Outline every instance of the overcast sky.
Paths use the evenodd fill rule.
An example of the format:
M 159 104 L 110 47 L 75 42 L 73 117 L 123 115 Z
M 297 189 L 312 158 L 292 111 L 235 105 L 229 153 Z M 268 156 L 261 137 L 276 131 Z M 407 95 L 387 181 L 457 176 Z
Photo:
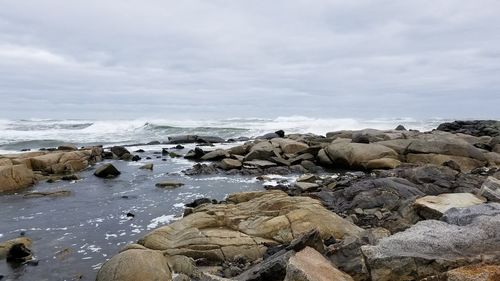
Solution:
M 262 1 L 210 0 L 105 0 L 66 1 L 54 0 L 0 0 L 0 118 L 111 118 L 164 117 L 217 118 L 236 117 L 270 117 L 296 115 L 320 117 L 409 117 L 500 118 L 500 0 L 401 1 L 267 0 Z

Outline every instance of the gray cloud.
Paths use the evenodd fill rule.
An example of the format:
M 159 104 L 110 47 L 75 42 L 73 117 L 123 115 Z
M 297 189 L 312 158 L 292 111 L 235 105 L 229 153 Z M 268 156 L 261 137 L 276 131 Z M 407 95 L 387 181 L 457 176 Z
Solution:
M 190 0 L 182 1 L 77 1 L 65 2 L 50 0 L 12 1 L 0 3 L 0 118 L 50 117 L 54 118 L 129 117 L 159 116 L 206 117 L 309 115 L 320 117 L 387 117 L 402 116 L 425 117 L 481 117 L 498 118 L 500 79 L 499 1 L 329 1 L 325 0 L 263 1 Z

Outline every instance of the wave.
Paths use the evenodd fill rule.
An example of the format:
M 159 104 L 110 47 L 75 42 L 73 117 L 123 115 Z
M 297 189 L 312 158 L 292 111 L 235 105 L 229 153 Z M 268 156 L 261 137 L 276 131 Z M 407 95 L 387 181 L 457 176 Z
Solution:
M 426 131 L 436 128 L 438 124 L 450 120 L 438 119 L 417 120 L 410 118 L 383 118 L 366 120 L 350 118 L 317 118 L 302 116 L 283 116 L 271 119 L 261 118 L 242 118 L 238 117 L 215 120 L 181 120 L 159 119 L 111 120 L 80 120 L 70 119 L 66 120 L 44 119 L 10 120 L 0 119 L 0 149 L 15 149 L 50 147 L 69 142 L 76 145 L 145 143 L 153 140 L 164 141 L 170 136 L 187 134 L 212 135 L 224 138 L 234 138 L 242 136 L 253 137 L 278 130 L 283 130 L 287 133 L 311 133 L 323 135 L 330 131 L 363 129 L 367 128 L 382 129 L 392 129 L 401 124 L 407 128 Z

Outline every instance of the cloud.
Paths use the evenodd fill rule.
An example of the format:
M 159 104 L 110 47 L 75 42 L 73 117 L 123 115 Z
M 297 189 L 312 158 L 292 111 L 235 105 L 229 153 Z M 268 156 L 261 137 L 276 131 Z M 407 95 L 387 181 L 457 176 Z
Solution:
M 0 15 L 0 118 L 52 117 L 123 117 L 168 116 L 210 117 L 308 115 L 319 117 L 386 117 L 397 116 L 428 117 L 499 117 L 495 104 L 499 104 L 500 40 L 498 33 L 500 4 L 494 0 L 470 1 L 312 1 L 229 1 L 225 0 L 147 1 L 70 1 L 39 0 L 35 1 L 2 1 Z

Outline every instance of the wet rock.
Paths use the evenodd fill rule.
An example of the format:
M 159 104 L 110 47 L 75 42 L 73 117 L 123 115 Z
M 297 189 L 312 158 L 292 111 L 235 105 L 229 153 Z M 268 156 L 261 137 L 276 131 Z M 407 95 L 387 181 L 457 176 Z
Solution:
M 146 151 L 142 149 L 139 149 L 133 152 L 139 153 L 143 153 Z
M 185 204 L 186 207 L 195 208 L 204 204 L 217 204 L 217 200 L 213 199 L 205 198 L 197 198 L 199 199 L 195 199 L 193 202 Z
M 310 192 L 315 190 L 319 188 L 319 185 L 315 183 L 305 182 L 296 182 L 294 186 L 294 188 L 299 190 L 301 192 Z
M 243 162 L 243 167 L 248 168 L 259 168 L 263 169 L 276 166 L 276 163 L 271 162 L 266 160 L 250 160 L 252 161 L 247 161 Z
M 131 249 L 122 252 L 112 258 L 103 265 L 97 274 L 97 278 L 96 281 L 126 281 L 149 280 L 171 280 L 172 274 L 166 257 L 159 251 Z
M 117 158 L 121 158 L 125 155 L 130 153 L 125 147 L 121 146 L 114 146 L 110 148 L 110 150 Z
M 420 221 L 415 225 L 404 231 L 383 239 L 375 246 L 361 246 L 372 280 L 416 280 L 442 272 L 450 268 L 491 260 L 498 260 L 500 256 L 500 215 L 492 217 L 477 217 L 470 224 L 461 226 L 446 223 L 441 221 L 429 220 Z
M 395 129 L 395 130 L 400 131 L 407 131 L 407 129 L 402 125 L 398 125 Z
M 120 175 L 122 173 L 115 168 L 112 164 L 104 164 L 97 168 L 95 172 L 94 173 L 95 176 L 102 178 L 114 178 Z
M 200 175 L 211 175 L 219 173 L 219 170 L 218 170 L 216 165 L 214 164 L 209 165 L 205 164 L 198 164 L 200 163 L 193 165 L 193 167 L 189 169 L 183 171 L 183 173 L 189 176 Z
M 174 136 L 168 137 L 168 143 L 175 144 L 181 144 L 194 143 L 197 141 L 198 137 L 199 136 L 193 135 L 180 135 L 178 136 Z
M 179 187 L 184 185 L 184 183 L 177 182 L 171 181 L 161 181 L 163 182 L 156 183 L 155 186 L 157 187 L 170 189 Z
M 71 191 L 67 190 L 59 190 L 57 191 L 36 192 L 30 192 L 23 195 L 23 197 L 30 198 L 39 197 L 43 197 L 47 196 L 52 197 L 58 197 L 69 196 L 71 195 Z
M 184 158 L 189 159 L 201 159 L 205 154 L 205 153 L 201 148 L 197 147 L 193 150 L 190 150 L 184 157 Z
M 476 136 L 489 136 L 494 137 L 500 135 L 500 122 L 493 120 L 474 120 L 472 121 L 457 121 L 445 123 L 440 124 L 437 128 L 437 130 L 456 133 L 462 133 L 471 135 Z
M 61 180 L 66 181 L 73 181 L 80 180 L 80 177 L 78 175 L 73 174 L 71 175 L 62 176 L 61 179 Z
M 139 169 L 149 170 L 153 170 L 153 165 L 154 167 L 153 163 L 149 163 L 147 164 L 146 164 L 140 167 Z
M 478 193 L 479 195 L 484 197 L 488 199 L 490 201 L 496 202 L 500 202 L 500 180 L 490 176 L 487 179 L 483 184 L 480 189 Z
M 300 163 L 300 164 L 303 168 L 312 173 L 320 172 L 321 168 L 317 166 L 314 162 L 307 160 L 305 160 Z
M 327 281 L 331 280 L 346 281 L 353 281 L 352 277 L 334 267 L 331 263 L 315 250 L 309 247 L 305 247 L 305 248 L 291 257 L 287 263 L 285 281 Z
M 225 141 L 224 139 L 219 137 L 213 136 L 198 136 L 196 142 L 199 143 L 224 143 Z
M 419 198 L 415 201 L 415 205 L 418 211 L 421 216 L 427 219 L 438 219 L 447 211 L 452 208 L 458 208 L 469 207 L 474 205 L 478 205 L 487 201 L 483 198 L 477 197 L 476 195 L 469 193 L 449 193 L 445 194 L 441 194 L 437 196 L 427 196 Z
M 24 262 L 31 259 L 32 257 L 32 253 L 30 249 L 23 243 L 19 243 L 12 245 L 7 254 L 6 258 L 7 262 L 20 263 Z
M 30 238 L 24 237 L 20 237 L 14 239 L 8 240 L 0 243 L 0 260 L 7 258 L 12 248 L 16 245 L 22 244 L 25 248 L 29 249 L 30 248 L 32 244 L 32 240 Z
M 225 159 L 223 159 L 219 164 L 220 167 L 225 170 L 238 169 L 242 167 L 242 163 L 239 160 L 227 158 Z
M 131 158 L 131 162 L 132 161 L 136 162 L 141 160 L 141 157 L 137 155 L 135 155 Z

